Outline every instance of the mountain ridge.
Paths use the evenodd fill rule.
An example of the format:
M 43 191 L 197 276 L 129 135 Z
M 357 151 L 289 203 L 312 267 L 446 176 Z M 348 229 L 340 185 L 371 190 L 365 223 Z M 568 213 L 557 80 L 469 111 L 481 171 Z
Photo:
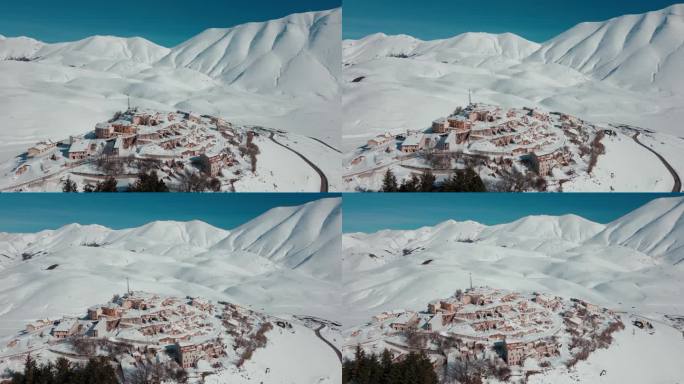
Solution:
M 322 87 L 318 93 L 327 98 L 333 98 L 337 91 L 337 80 L 341 72 L 341 48 L 330 48 L 331 42 L 341 41 L 341 10 L 337 8 L 331 10 L 297 13 L 273 20 L 246 23 L 227 28 L 209 28 L 173 47 L 168 48 L 141 37 L 125 37 L 96 35 L 72 42 L 46 43 L 25 36 L 0 39 L 0 59 L 21 58 L 73 67 L 83 67 L 106 71 L 119 62 L 128 61 L 146 66 L 133 68 L 133 73 L 153 68 L 191 69 L 221 81 L 227 85 L 235 85 L 250 91 L 267 91 L 278 89 L 285 93 L 303 94 L 311 89 L 300 81 L 302 73 L 315 79 Z M 114 61 L 110 66 L 102 66 L 102 60 Z
M 409 246 L 414 243 L 424 244 L 431 241 L 440 241 L 464 235 L 462 241 L 501 244 L 509 244 L 513 241 L 523 239 L 533 239 L 542 241 L 564 241 L 574 246 L 563 250 L 586 245 L 624 246 L 674 264 L 681 262 L 682 258 L 676 256 L 684 246 L 684 197 L 672 197 L 655 199 L 609 223 L 603 224 L 592 221 L 575 214 L 555 215 L 534 215 L 526 216 L 511 222 L 488 226 L 471 220 L 465 221 L 446 220 L 431 226 L 426 226 L 413 230 L 382 230 L 370 233 L 357 232 L 344 234 L 345 237 L 363 241 L 371 239 L 373 243 L 380 242 L 379 238 L 391 238 L 403 246 Z M 539 250 L 539 243 L 531 249 Z
M 30 233 L 0 233 L 0 254 L 13 254 L 15 259 L 21 259 L 23 254 L 38 254 L 44 252 L 54 252 L 80 246 L 97 248 L 102 247 L 136 252 L 154 249 L 156 253 L 178 252 L 173 247 L 196 249 L 193 253 L 211 252 L 220 254 L 240 252 L 248 252 L 287 268 L 301 270 L 314 276 L 333 277 L 340 271 L 335 266 L 335 256 L 341 247 L 340 238 L 341 219 L 340 200 L 336 198 L 324 198 L 298 206 L 273 208 L 237 227 L 232 230 L 221 229 L 199 220 L 181 221 L 164 220 L 151 222 L 137 227 L 118 230 L 95 224 L 83 225 L 74 223 L 65 225 L 57 229 Z
M 541 292 L 587 300 L 604 305 L 614 310 L 656 314 L 680 314 L 684 309 L 682 301 L 684 269 L 681 259 L 684 236 L 684 196 L 654 200 L 607 224 L 594 223 L 577 216 L 537 216 L 478 230 L 475 237 L 469 232 L 474 226 L 458 226 L 456 222 L 446 221 L 435 226 L 411 231 L 379 231 L 371 234 L 349 233 L 343 235 L 343 305 L 350 310 L 342 315 L 344 324 L 361 324 L 375 314 L 400 308 L 419 310 L 430 300 L 472 285 Z M 462 232 L 448 232 L 455 227 Z
M 600 81 L 606 80 L 621 87 L 632 90 L 648 89 L 653 86 L 668 92 L 684 93 L 684 82 L 678 74 L 680 68 L 684 67 L 684 4 L 675 4 L 665 8 L 640 14 L 623 15 L 606 20 L 580 23 L 542 43 L 534 42 L 512 33 L 492 34 L 488 33 L 466 32 L 449 38 L 424 41 L 408 35 L 389 35 L 377 33 L 355 40 L 348 39 L 343 42 L 345 61 L 354 63 L 366 61 L 392 54 L 411 55 L 425 57 L 431 51 L 439 51 L 431 54 L 436 61 L 461 61 L 465 56 L 480 55 L 515 60 L 508 65 L 523 63 L 560 64 Z M 462 43 L 470 39 L 471 43 Z

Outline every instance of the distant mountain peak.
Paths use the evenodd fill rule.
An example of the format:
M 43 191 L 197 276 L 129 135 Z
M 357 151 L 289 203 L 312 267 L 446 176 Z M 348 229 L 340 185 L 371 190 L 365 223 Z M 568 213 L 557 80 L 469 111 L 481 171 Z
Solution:
M 581 23 L 546 42 L 529 58 L 533 60 L 561 64 L 575 69 L 599 80 L 607 80 L 624 87 L 636 89 L 643 89 L 655 86 L 665 90 L 680 92 L 684 91 L 684 81 L 679 74 L 684 65 L 684 4 L 677 4 L 666 8 L 641 14 L 619 16 L 606 21 Z
M 153 68 L 163 71 L 191 69 L 223 83 L 251 92 L 276 92 L 293 95 L 316 95 L 325 100 L 331 100 L 338 95 L 338 79 L 341 73 L 341 8 L 329 10 L 294 14 L 275 20 L 248 23 L 228 28 L 210 28 L 171 49 L 159 45 L 140 37 L 121 37 L 102 35 L 91 36 L 77 41 L 48 44 L 26 37 L 0 39 L 0 60 L 10 58 L 28 58 L 72 68 L 88 68 L 106 72 L 120 70 L 127 74 L 134 74 Z M 316 92 L 312 92 L 312 83 L 316 84 Z
M 337 91 L 337 79 L 340 75 L 341 50 L 335 41 L 339 42 L 341 38 L 341 12 L 338 8 L 333 10 L 295 14 L 279 19 L 262 22 L 249 23 L 230 28 L 211 28 L 176 46 L 158 62 L 160 66 L 189 68 L 249 90 L 262 90 L 277 89 L 288 90 L 292 93 L 310 92 L 310 87 L 300 81 L 303 74 L 315 80 L 325 88 L 321 95 L 332 97 Z

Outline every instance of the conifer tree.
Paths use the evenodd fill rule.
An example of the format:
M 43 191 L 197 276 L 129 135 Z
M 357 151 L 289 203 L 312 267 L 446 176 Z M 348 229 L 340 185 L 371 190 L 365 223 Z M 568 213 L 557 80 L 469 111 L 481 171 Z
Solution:
M 63 192 L 78 192 L 78 189 L 77 184 L 68 177 L 63 183 L 63 187 L 62 188 Z
M 434 189 L 434 185 L 436 181 L 436 178 L 432 171 L 428 169 L 420 176 L 419 192 L 432 192 Z
M 98 182 L 95 188 L 95 192 L 117 192 L 117 182 L 115 178 L 111 176 L 108 176 L 104 181 L 100 182 Z
M 383 186 L 382 191 L 385 192 L 397 192 L 399 188 L 396 176 L 394 175 L 390 169 L 388 169 L 385 174 L 383 180 Z
M 156 171 L 152 171 L 149 173 L 141 173 L 136 181 L 133 185 L 129 185 L 129 192 L 169 192 L 169 190 L 165 183 L 160 179 L 158 177 Z

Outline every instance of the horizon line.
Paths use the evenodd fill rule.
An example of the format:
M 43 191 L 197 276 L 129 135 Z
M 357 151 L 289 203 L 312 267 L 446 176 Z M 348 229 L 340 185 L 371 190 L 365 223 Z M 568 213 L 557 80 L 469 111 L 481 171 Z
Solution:
M 510 34 L 532 43 L 543 44 L 550 41 L 564 33 L 582 24 L 599 23 L 605 23 L 622 17 L 643 15 L 656 12 L 661 12 L 667 9 L 680 6 L 684 6 L 684 2 L 680 2 L 664 7 L 640 13 L 627 13 L 603 19 L 581 21 L 577 23 L 557 34 L 543 41 L 538 41 L 526 38 L 520 34 L 511 31 L 501 32 L 473 31 L 469 31 L 452 34 L 444 37 L 440 37 L 432 39 L 423 39 L 407 33 L 389 33 L 381 31 L 366 34 L 358 38 L 348 37 L 344 37 L 344 32 L 345 28 L 343 27 L 343 41 L 359 41 L 371 36 L 381 34 L 387 37 L 402 36 L 407 36 L 420 41 L 429 42 L 447 40 L 466 34 L 472 33 L 493 35 L 497 36 L 501 35 Z
M 207 27 L 176 44 L 170 46 L 161 44 L 149 38 L 139 35 L 126 35 L 104 34 L 97 34 L 89 35 L 79 39 L 50 42 L 33 37 L 27 34 L 15 35 L 7 35 L 0 31 L 0 37 L 7 39 L 14 39 L 23 38 L 30 39 L 48 45 L 64 44 L 75 43 L 96 37 L 102 37 L 124 39 L 141 39 L 163 48 L 171 49 L 179 46 L 207 31 L 212 30 L 230 30 L 244 25 L 255 24 L 279 21 L 295 15 L 299 15 L 313 13 L 332 12 L 343 9 L 341 6 L 333 8 L 290 13 L 277 18 L 250 21 L 228 26 L 221 26 Z

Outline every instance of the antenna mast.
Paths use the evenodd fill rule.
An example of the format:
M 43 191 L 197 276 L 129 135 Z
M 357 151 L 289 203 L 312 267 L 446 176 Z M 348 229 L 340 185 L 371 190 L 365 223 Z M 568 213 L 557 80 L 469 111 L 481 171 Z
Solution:
M 469 273 L 470 283 L 470 288 L 472 291 L 473 287 L 472 278 L 472 273 Z
M 130 293 L 130 289 L 129 278 L 128 277 L 126 278 L 127 282 L 127 292 L 130 296 L 131 291 Z
M 468 89 L 468 95 L 469 101 L 469 105 L 472 105 L 472 100 L 471 89 Z

